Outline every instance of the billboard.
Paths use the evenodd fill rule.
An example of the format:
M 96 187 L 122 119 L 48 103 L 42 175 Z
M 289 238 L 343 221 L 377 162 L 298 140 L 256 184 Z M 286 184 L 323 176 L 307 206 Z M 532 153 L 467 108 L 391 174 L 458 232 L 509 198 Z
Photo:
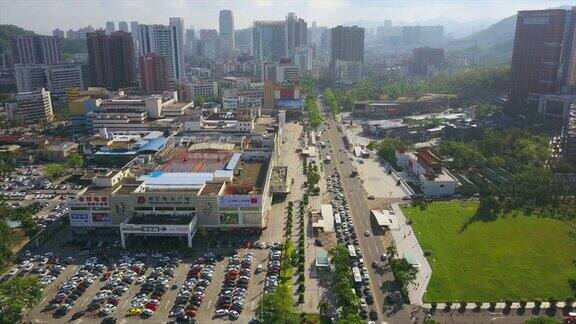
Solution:
M 219 207 L 227 208 L 232 207 L 230 208 L 247 207 L 253 207 L 251 208 L 261 207 L 261 196 L 257 195 L 227 195 L 223 196 L 218 196 L 218 203 Z
M 147 234 L 188 234 L 190 231 L 190 227 L 187 225 L 144 225 L 127 224 L 121 225 L 121 229 L 124 233 Z
M 70 225 L 73 226 L 88 226 L 91 222 L 89 218 L 89 215 L 85 213 L 71 213 L 69 217 L 70 219 Z

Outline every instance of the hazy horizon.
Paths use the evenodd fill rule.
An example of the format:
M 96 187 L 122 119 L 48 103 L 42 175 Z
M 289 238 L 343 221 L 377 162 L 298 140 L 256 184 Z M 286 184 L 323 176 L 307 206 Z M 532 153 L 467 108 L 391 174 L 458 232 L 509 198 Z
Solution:
M 382 1 L 346 0 L 286 1 L 262 0 L 247 0 L 241 1 L 219 0 L 212 1 L 196 0 L 168 0 L 164 1 L 140 0 L 111 1 L 107 0 L 0 0 L 0 23 L 16 25 L 43 34 L 49 34 L 56 28 L 67 30 L 91 25 L 96 28 L 104 27 L 106 21 L 120 21 L 167 24 L 169 17 L 183 17 L 187 28 L 218 28 L 218 12 L 222 9 L 229 9 L 233 11 L 236 29 L 248 27 L 256 20 L 283 20 L 287 12 L 293 12 L 308 21 L 310 27 L 314 20 L 321 26 L 332 26 L 353 21 L 382 21 L 389 18 L 396 22 L 414 23 L 439 18 L 447 18 L 463 23 L 479 20 L 490 20 L 495 21 L 513 15 L 519 10 L 540 9 L 570 5 L 575 5 L 575 0 L 560 0 L 538 1 L 534 0 L 480 1 L 431 0 L 427 1 L 409 0 L 404 1 L 396 0 Z

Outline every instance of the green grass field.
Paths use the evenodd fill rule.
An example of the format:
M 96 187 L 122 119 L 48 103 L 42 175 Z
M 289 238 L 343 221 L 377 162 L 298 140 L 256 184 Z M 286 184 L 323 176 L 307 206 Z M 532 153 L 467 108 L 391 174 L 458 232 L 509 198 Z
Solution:
M 406 216 L 413 221 L 413 228 L 423 249 L 431 251 L 432 255 L 428 259 L 433 270 L 432 276 L 424 299 L 428 302 L 461 301 L 473 302 L 478 301 L 488 302 L 509 299 L 518 300 L 523 297 L 529 300 L 554 296 L 562 300 L 576 292 L 572 291 L 569 284 L 570 279 L 576 280 L 576 223 L 565 222 L 549 218 L 540 218 L 536 216 L 528 216 L 520 212 L 503 216 L 492 222 L 473 222 L 461 232 L 464 223 L 473 216 L 478 206 L 478 202 L 443 201 L 430 203 L 422 210 L 417 206 L 402 209 Z

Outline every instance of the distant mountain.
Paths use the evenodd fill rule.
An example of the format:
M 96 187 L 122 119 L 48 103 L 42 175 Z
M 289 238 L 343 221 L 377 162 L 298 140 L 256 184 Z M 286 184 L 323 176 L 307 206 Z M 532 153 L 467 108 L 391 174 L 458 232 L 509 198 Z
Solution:
M 446 17 L 439 17 L 427 20 L 418 22 L 419 25 L 440 25 L 444 26 L 445 34 L 445 38 L 451 38 L 456 39 L 465 37 L 484 29 L 489 26 L 497 22 L 497 19 L 490 18 L 471 20 L 473 21 L 462 22 Z
M 442 25 L 445 29 L 445 35 L 450 38 L 461 38 L 470 35 L 475 32 L 485 28 L 497 20 L 491 18 L 481 19 L 465 22 L 460 22 L 450 18 L 444 17 L 435 18 L 421 21 L 411 22 L 392 20 L 393 26 L 412 25 L 420 25 L 424 26 L 435 25 Z M 357 20 L 344 23 L 342 24 L 346 26 L 351 26 L 355 25 L 369 29 L 375 29 L 380 26 L 384 26 L 384 21 Z
M 464 48 L 473 46 L 486 47 L 486 48 L 495 46 L 499 44 L 508 42 L 514 39 L 516 20 L 516 15 L 514 15 L 503 19 L 485 29 L 475 33 L 467 37 L 453 41 L 447 44 L 447 48 L 454 49 Z
M 36 35 L 36 33 L 32 31 L 26 30 L 20 27 L 13 25 L 0 25 L 0 54 L 10 49 L 10 41 L 13 36 L 30 35 Z M 61 51 L 63 56 L 78 54 L 84 54 L 87 52 L 86 47 L 86 41 L 84 40 L 60 39 L 59 42 Z
M 11 37 L 19 35 L 32 35 L 36 34 L 32 31 L 26 30 L 17 26 L 13 25 L 1 24 L 0 27 L 0 53 L 2 53 L 9 49 L 10 49 L 10 43 Z

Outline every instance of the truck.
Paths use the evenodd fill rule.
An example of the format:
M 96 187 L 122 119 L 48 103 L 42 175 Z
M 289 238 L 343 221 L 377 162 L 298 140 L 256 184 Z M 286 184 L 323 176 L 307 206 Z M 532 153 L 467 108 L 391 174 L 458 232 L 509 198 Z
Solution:
M 349 255 L 351 258 L 356 258 L 357 256 L 356 251 L 354 245 L 348 245 L 348 249 Z
M 354 278 L 354 282 L 358 285 L 363 283 L 362 282 L 363 280 L 358 267 L 353 267 L 352 270 Z

